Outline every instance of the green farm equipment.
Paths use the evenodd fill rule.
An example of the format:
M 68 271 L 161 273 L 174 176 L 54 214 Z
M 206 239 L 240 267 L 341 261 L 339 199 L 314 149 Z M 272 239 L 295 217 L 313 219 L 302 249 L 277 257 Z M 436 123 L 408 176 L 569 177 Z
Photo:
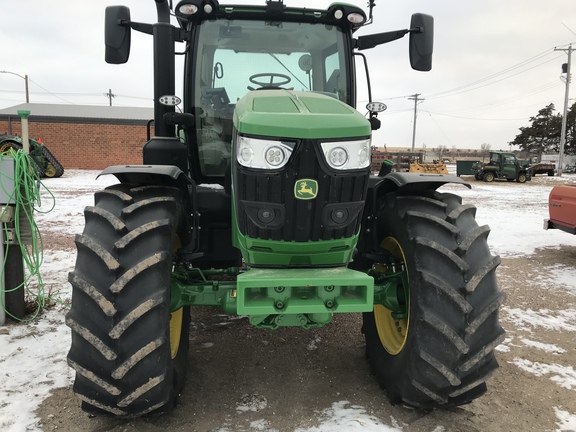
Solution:
M 171 410 L 183 386 L 189 340 L 190 308 L 219 305 L 225 313 L 244 316 L 256 328 L 271 329 L 287 326 L 313 328 L 329 324 L 335 313 L 362 313 L 367 354 L 374 373 L 394 404 L 401 402 L 424 408 L 457 406 L 471 401 L 486 392 L 486 381 L 498 366 L 493 351 L 505 336 L 497 316 L 504 297 L 497 285 L 495 271 L 500 261 L 487 246 L 488 226 L 477 226 L 474 207 L 464 204 L 459 196 L 436 191 L 447 182 L 470 186 L 456 176 L 392 172 L 380 177 L 371 176 L 371 134 L 380 124 L 377 117 L 386 105 L 370 101 L 367 118 L 356 111 L 355 60 L 366 66 L 366 59 L 361 52 L 410 34 L 410 61 L 415 70 L 431 70 L 433 20 L 430 16 L 414 13 L 409 29 L 356 37 L 354 32 L 372 20 L 373 1 L 369 1 L 369 13 L 346 3 L 334 3 L 326 10 L 286 7 L 281 0 L 268 0 L 263 6 L 221 5 L 215 0 L 183 0 L 173 9 L 167 0 L 156 0 L 158 24 L 131 22 L 129 9 L 120 5 L 106 8 L 106 61 L 118 65 L 128 61 L 131 29 L 154 35 L 154 134 L 143 147 L 143 165 L 108 167 L 102 174 L 115 176 L 119 183 L 95 193 L 95 205 L 85 208 L 86 228 L 76 239 L 78 252 L 75 270 L 68 276 L 73 288 L 72 304 L 65 320 L 73 331 L 68 363 L 76 372 L 74 390 L 86 412 L 131 417 Z M 175 42 L 184 42 L 183 102 L 175 94 Z M 369 81 L 367 66 L 360 69 Z M 169 22 L 173 14 L 178 25 Z
M 39 177 L 47 177 L 49 178 L 62 176 L 64 172 L 64 168 L 49 150 L 47 147 L 40 142 L 33 139 L 29 139 L 29 151 L 33 165 Z M 0 135 L 0 154 L 7 154 L 11 148 L 16 151 L 23 148 L 21 137 L 10 135 Z
M 518 160 L 513 153 L 497 151 L 492 151 L 488 162 L 483 162 L 479 161 L 473 164 L 471 168 L 474 175 L 477 180 L 482 180 L 486 182 L 491 182 L 497 179 L 503 179 L 509 181 L 516 181 L 520 183 L 524 183 L 531 180 L 532 175 L 528 166 L 522 161 Z

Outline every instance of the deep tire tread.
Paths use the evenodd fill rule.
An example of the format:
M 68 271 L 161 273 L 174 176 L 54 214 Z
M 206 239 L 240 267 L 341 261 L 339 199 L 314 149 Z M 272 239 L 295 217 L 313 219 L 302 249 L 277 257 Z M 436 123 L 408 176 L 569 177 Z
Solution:
M 64 168 L 54 156 L 48 149 L 46 146 L 42 146 L 42 156 L 46 159 L 54 166 L 55 170 L 55 174 L 53 178 L 61 177 L 64 173 Z
M 175 369 L 177 360 L 171 360 L 169 337 L 170 295 L 170 277 L 172 270 L 172 254 L 183 209 L 181 191 L 169 187 L 113 185 L 95 194 L 95 205 L 85 209 L 86 226 L 83 233 L 76 236 L 78 256 L 75 270 L 68 276 L 73 289 L 72 306 L 65 320 L 72 330 L 72 345 L 68 355 L 68 363 L 77 372 L 73 390 L 81 401 L 83 409 L 94 414 L 134 417 L 152 413 L 169 411 L 174 406 L 184 373 Z M 186 358 L 188 330 L 184 326 L 182 332 L 186 341 L 179 358 Z M 189 324 L 189 317 L 184 319 L 183 326 Z
M 495 273 L 501 258 L 491 255 L 487 243 L 490 230 L 488 226 L 478 226 L 475 220 L 476 209 L 474 205 L 464 204 L 458 195 L 430 192 L 400 192 L 387 195 L 380 202 L 378 233 L 379 238 L 393 237 L 399 242 L 406 257 L 409 273 L 411 302 L 408 338 L 400 353 L 393 355 L 387 353 L 381 343 L 375 326 L 373 313 L 365 313 L 363 328 L 367 345 L 367 357 L 380 385 L 387 390 L 392 403 L 402 402 L 425 409 L 456 406 L 471 402 L 486 391 L 486 381 L 498 367 L 493 351 L 504 340 L 504 331 L 499 323 L 498 312 L 506 297 L 498 288 Z

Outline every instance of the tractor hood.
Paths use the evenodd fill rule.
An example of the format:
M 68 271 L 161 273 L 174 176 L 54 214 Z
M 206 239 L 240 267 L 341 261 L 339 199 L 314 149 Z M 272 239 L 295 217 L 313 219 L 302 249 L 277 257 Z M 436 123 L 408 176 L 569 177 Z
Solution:
M 344 103 L 332 97 L 317 93 L 285 90 L 253 90 L 237 102 L 234 117 L 234 126 L 240 133 L 260 136 L 301 139 L 335 139 L 365 137 L 370 136 L 371 130 L 368 120 L 357 111 Z

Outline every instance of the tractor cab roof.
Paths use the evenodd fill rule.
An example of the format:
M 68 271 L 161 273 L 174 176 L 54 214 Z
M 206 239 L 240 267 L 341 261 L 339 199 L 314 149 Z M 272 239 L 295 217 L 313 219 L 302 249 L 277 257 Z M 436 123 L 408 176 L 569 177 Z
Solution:
M 216 0 L 183 0 L 175 7 L 175 13 L 182 28 L 186 29 L 190 26 L 205 20 L 221 19 L 225 20 L 240 19 L 249 19 L 269 21 L 271 25 L 279 25 L 283 22 L 303 22 L 318 23 L 349 28 L 352 32 L 358 29 L 366 23 L 367 19 L 365 12 L 359 7 L 344 3 L 333 3 L 326 9 L 295 8 L 285 6 L 282 0 L 268 0 L 265 5 L 260 6 L 254 5 L 236 5 L 230 4 L 222 5 Z M 233 35 L 234 29 L 230 28 L 229 35 Z

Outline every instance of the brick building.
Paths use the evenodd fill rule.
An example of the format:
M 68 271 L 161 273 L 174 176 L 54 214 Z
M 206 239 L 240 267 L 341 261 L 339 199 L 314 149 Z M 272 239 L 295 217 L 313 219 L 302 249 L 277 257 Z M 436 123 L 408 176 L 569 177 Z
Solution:
M 146 125 L 153 117 L 153 108 L 68 105 L 27 103 L 0 110 L 0 135 L 5 133 L 21 136 L 21 120 L 17 113 L 18 110 L 27 110 L 31 112 L 28 118 L 29 128 L 29 138 L 40 139 L 66 169 L 82 169 L 99 170 L 111 165 L 126 164 L 142 164 L 142 148 L 147 138 Z

